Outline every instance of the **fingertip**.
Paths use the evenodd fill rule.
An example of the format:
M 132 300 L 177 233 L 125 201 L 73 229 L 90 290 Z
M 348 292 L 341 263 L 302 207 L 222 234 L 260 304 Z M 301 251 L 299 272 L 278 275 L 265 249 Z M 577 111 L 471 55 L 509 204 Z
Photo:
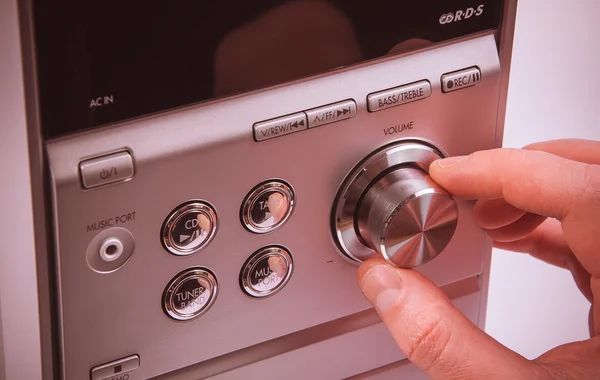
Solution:
M 363 294 L 366 298 L 375 308 L 382 317 L 385 317 L 390 309 L 398 305 L 402 295 L 403 282 L 401 278 L 399 269 L 381 261 L 374 261 L 369 263 L 360 269 L 360 287 Z
M 436 160 L 431 163 L 429 169 L 429 174 L 433 180 L 441 184 L 450 181 L 463 166 L 463 165 L 468 159 L 471 155 L 466 156 L 454 156 L 446 158 Z
M 428 173 L 431 178 L 438 183 L 443 182 L 446 177 L 447 177 L 448 171 L 441 167 L 440 164 L 441 159 L 440 159 L 433 161 L 430 165 L 428 169 Z
M 364 262 L 358 267 L 357 273 L 357 277 L 359 285 L 362 290 L 364 287 L 364 282 L 365 278 L 374 267 L 383 265 L 386 266 L 390 266 L 384 259 L 380 258 L 374 258 L 376 259 L 371 259 Z
M 436 160 L 435 162 L 437 166 L 441 169 L 448 169 L 460 164 L 466 161 L 470 156 L 470 155 L 466 156 L 454 156 Z

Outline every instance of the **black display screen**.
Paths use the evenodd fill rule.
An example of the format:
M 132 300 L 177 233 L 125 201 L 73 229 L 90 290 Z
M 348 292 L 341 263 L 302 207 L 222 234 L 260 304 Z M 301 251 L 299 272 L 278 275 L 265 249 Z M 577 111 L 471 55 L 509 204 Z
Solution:
M 173 108 L 282 83 L 434 43 L 498 27 L 501 21 L 503 0 L 395 0 L 195 1 L 185 0 L 163 1 L 119 0 L 34 0 L 34 10 L 42 125 L 46 139 Z

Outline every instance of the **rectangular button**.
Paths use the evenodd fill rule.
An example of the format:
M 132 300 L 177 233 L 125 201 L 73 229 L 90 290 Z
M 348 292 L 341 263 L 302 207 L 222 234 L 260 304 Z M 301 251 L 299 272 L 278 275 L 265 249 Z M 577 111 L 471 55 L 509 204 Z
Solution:
M 323 125 L 351 118 L 355 116 L 357 111 L 356 103 L 352 100 L 348 100 L 312 109 L 305 111 L 308 119 L 308 128 L 314 128 Z
M 118 360 L 99 366 L 93 368 L 91 372 L 91 380 L 120 379 L 118 375 L 122 375 L 128 372 L 135 370 L 139 367 L 140 363 L 140 359 L 138 355 L 133 355 L 128 357 Z
M 441 78 L 442 90 L 445 93 L 454 91 L 473 86 L 481 81 L 481 71 L 476 67 L 466 69 L 449 73 L 443 74 Z
M 255 123 L 253 127 L 254 133 L 254 137 L 256 141 L 262 141 L 286 135 L 303 130 L 307 129 L 307 122 L 305 112 L 301 112 L 286 116 L 257 123 Z
M 120 152 L 84 161 L 80 163 L 80 170 L 83 186 L 88 189 L 115 182 L 124 180 L 132 177 L 134 173 L 133 160 L 129 152 Z
M 429 82 L 425 80 L 401 86 L 375 93 L 369 94 L 367 98 L 368 106 L 370 112 L 378 111 L 427 98 L 431 95 L 431 86 Z

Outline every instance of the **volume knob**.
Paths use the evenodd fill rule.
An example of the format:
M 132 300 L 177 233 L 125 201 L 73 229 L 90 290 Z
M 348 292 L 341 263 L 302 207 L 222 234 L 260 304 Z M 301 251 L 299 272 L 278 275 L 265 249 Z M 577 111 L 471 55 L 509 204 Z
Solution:
M 392 143 L 373 152 L 356 165 L 348 174 L 338 191 L 332 211 L 332 231 L 335 243 L 345 258 L 358 263 L 377 257 L 382 257 L 395 266 L 407 268 L 419 266 L 431 261 L 446 249 L 451 241 L 458 226 L 459 210 L 456 200 L 429 176 L 428 169 L 432 162 L 444 156 L 440 151 L 426 142 L 411 140 L 405 140 Z
M 410 166 L 391 171 L 369 186 L 358 206 L 355 219 L 360 236 L 365 243 L 395 265 L 401 267 L 415 267 L 430 261 L 441 253 L 451 240 L 457 226 L 458 210 L 454 198 L 433 181 L 426 172 L 418 168 Z

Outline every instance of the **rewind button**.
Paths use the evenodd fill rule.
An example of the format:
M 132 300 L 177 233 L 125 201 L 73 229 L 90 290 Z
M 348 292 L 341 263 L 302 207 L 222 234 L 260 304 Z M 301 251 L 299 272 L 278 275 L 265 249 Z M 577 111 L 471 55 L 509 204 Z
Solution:
M 265 121 L 254 124 L 254 137 L 256 141 L 262 141 L 286 135 L 303 130 L 307 129 L 308 122 L 307 124 L 306 115 L 303 112 Z

